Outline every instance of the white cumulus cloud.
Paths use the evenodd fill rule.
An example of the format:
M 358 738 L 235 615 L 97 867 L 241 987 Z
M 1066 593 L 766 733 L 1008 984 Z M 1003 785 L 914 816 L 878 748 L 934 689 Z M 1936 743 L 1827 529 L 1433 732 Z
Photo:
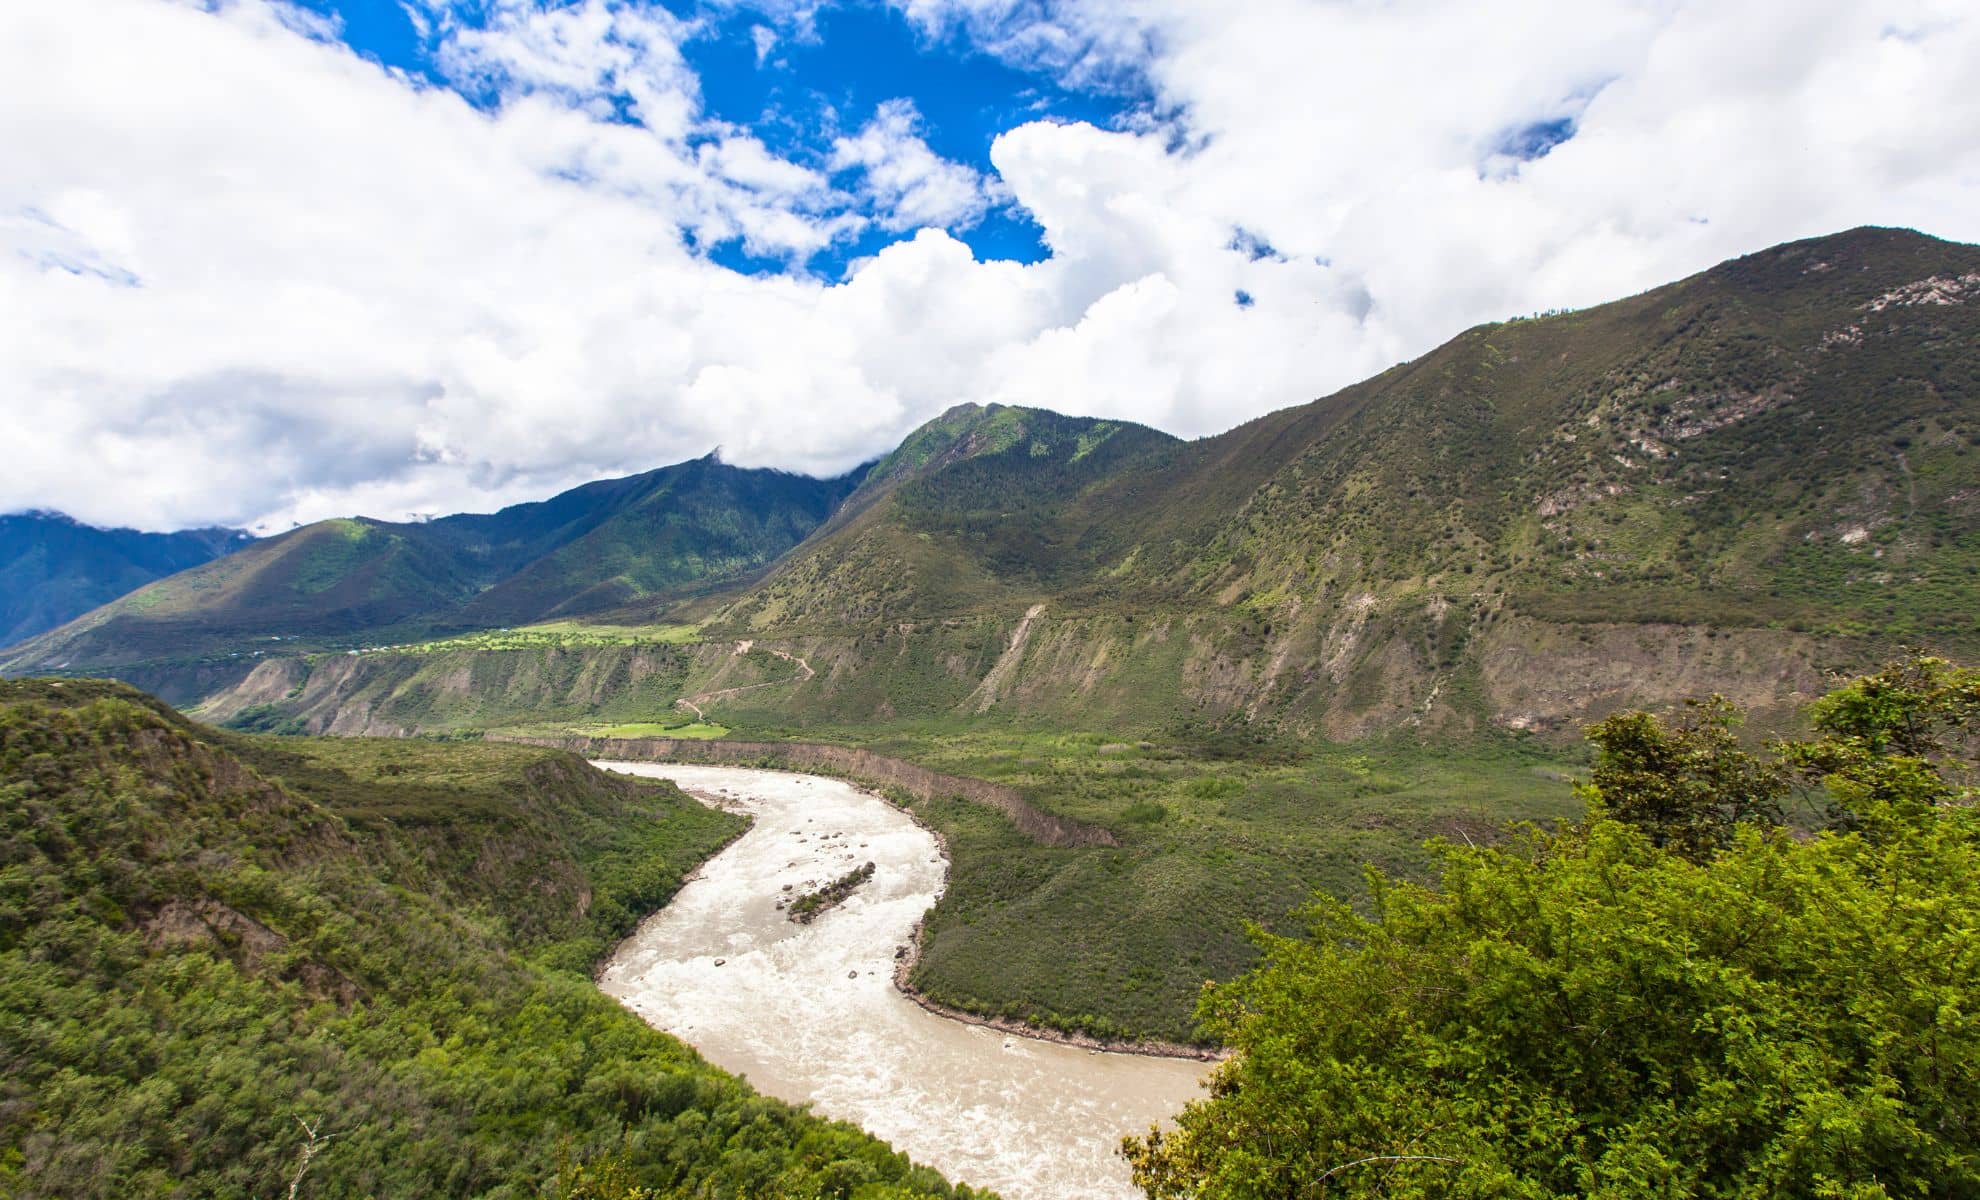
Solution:
M 897 99 L 883 102 L 873 118 L 853 136 L 836 138 L 828 163 L 833 172 L 856 172 L 860 188 L 882 228 L 898 231 L 926 226 L 966 227 L 980 220 L 992 199 L 985 181 L 975 170 L 937 155 L 920 135 L 920 117 L 911 100 Z
M 274 0 L 14 0 L 0 20 L 0 312 L 0 509 L 40 505 L 147 528 L 477 509 L 722 448 L 731 462 L 832 473 L 884 450 L 916 423 L 963 399 L 1035 404 L 1205 434 L 1349 383 L 1485 319 L 1620 296 L 1781 240 L 1876 222 L 1980 241 L 1980 14 L 1961 0 L 1513 0 L 1507 3 L 1134 0 L 896 0 L 914 22 L 1083 87 L 1132 81 L 1150 103 L 1121 129 L 1036 120 L 1001 133 L 987 173 L 937 157 L 905 100 L 801 162 L 707 116 L 683 48 L 697 27 L 634 0 L 502 1 L 473 29 L 421 7 L 461 94 L 378 67 Z M 792 264 L 874 227 L 902 235 L 840 281 L 725 270 L 703 248 L 726 240 Z M 979 261 L 952 235 L 1001 202 L 1033 215 L 1051 254 L 1036 264 Z

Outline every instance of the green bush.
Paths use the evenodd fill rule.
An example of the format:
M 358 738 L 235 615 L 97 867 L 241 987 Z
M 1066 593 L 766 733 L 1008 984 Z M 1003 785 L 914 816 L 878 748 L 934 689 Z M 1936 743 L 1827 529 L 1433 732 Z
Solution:
M 1980 1194 L 1980 1024 L 1970 1010 L 1980 967 L 1980 814 L 1965 783 L 1980 704 L 1980 675 L 1923 658 L 1850 685 L 1815 708 L 1819 740 L 1782 748 L 1775 764 L 1824 787 L 1844 825 L 1803 839 L 1749 820 L 1705 854 L 1660 850 L 1644 827 L 1605 817 L 1507 849 L 1445 847 L 1438 887 L 1377 880 L 1366 916 L 1333 901 L 1313 907 L 1305 937 L 1260 937 L 1266 961 L 1236 983 L 1207 990 L 1200 1014 L 1236 1048 L 1205 1101 L 1192 1105 L 1174 1129 L 1127 1142 L 1137 1181 L 1151 1197 L 1432 1196 L 1959 1196 Z

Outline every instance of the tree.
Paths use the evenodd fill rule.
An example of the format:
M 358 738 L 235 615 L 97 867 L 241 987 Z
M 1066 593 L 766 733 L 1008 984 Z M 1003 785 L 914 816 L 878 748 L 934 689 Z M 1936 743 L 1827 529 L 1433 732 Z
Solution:
M 1234 1048 L 1205 1099 L 1187 1108 L 1173 1128 L 1124 1143 L 1137 1182 L 1150 1197 L 1213 1200 L 1358 1196 L 1963 1196 L 1980 1194 L 1980 1026 L 1972 982 L 1980 977 L 1980 815 L 1953 776 L 1965 768 L 1952 743 L 1971 726 L 1972 675 L 1913 663 L 1846 685 L 1816 708 L 1818 738 L 1748 768 L 1718 738 L 1729 725 L 1708 713 L 1702 738 L 1636 718 L 1604 722 L 1620 752 L 1604 782 L 1673 800 L 1665 847 L 1646 824 L 1616 820 L 1612 803 L 1559 835 L 1531 831 L 1509 848 L 1443 847 L 1442 882 L 1430 887 L 1375 877 L 1367 914 L 1324 900 L 1309 911 L 1306 937 L 1257 936 L 1265 958 L 1248 976 L 1207 991 L 1199 1015 Z M 1794 766 L 1823 782 L 1854 824 L 1805 837 L 1723 815 L 1752 805 L 1754 772 Z M 1709 840 L 1684 813 L 1711 810 Z
M 587 1161 L 572 1161 L 566 1157 L 569 1148 L 560 1146 L 556 1188 L 560 1200 L 656 1200 L 657 1193 L 641 1184 L 637 1171 L 632 1167 L 623 1151 L 616 1154 Z
M 1640 829 L 1656 846 L 1699 862 L 1728 846 L 1739 823 L 1781 824 L 1783 802 L 1790 789 L 1790 776 L 1780 763 L 1765 761 L 1741 748 L 1735 732 L 1740 722 L 1738 711 L 1721 695 L 1689 703 L 1674 721 L 1640 711 L 1622 712 L 1588 728 L 1586 737 L 1600 750 L 1597 766 L 1582 791 L 1593 812 Z
M 1837 689 L 1812 705 L 1811 718 L 1822 738 L 1782 748 L 1784 759 L 1830 792 L 1840 824 L 1859 825 L 1886 811 L 1971 803 L 1974 795 L 1975 738 L 1980 732 L 1980 671 L 1958 668 L 1941 658 L 1917 653 Z
M 295 1119 L 306 1135 L 306 1141 L 300 1149 L 297 1165 L 290 1178 L 287 1193 L 289 1200 L 297 1200 L 301 1183 L 314 1159 L 327 1148 L 328 1142 L 338 1135 L 321 1132 L 321 1118 L 314 1122 L 304 1121 L 299 1115 Z

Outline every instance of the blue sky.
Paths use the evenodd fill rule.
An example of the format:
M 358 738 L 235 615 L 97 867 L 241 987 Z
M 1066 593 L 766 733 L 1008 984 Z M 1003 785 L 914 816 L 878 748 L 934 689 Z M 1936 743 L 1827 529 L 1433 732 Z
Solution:
M 832 475 L 887 451 L 918 425 L 963 401 L 1033 406 L 1204 436 L 1347 386 L 1487 320 L 1618 298 L 1779 242 L 1877 223 L 1980 241 L 1980 11 L 1968 0 L 1242 0 L 31 0 L 0 2 L 0 286 L 0 511 L 37 507 L 144 529 L 478 511 L 720 450 L 731 463 Z
M 1025 69 L 978 47 L 958 28 L 937 33 L 917 28 L 898 7 L 862 0 L 792 14 L 786 6 L 668 0 L 666 10 L 697 25 L 699 32 L 682 45 L 688 65 L 698 77 L 705 116 L 751 131 L 779 156 L 810 165 L 826 165 L 834 136 L 866 125 L 887 101 L 911 101 L 927 145 L 942 157 L 991 175 L 990 147 L 999 134 L 1028 120 L 1081 121 L 1112 129 L 1151 109 L 1152 94 L 1132 71 L 1114 72 L 1077 90 L 1063 85 L 1053 69 Z M 479 106 L 495 105 L 500 98 L 452 80 L 436 59 L 443 22 L 485 28 L 490 8 L 484 3 L 414 5 L 413 0 L 301 0 L 301 7 L 335 20 L 337 36 L 356 53 L 436 87 L 454 88 Z M 747 274 L 805 271 L 836 281 L 849 267 L 902 234 L 870 227 L 804 259 L 751 255 L 736 238 L 704 248 L 711 260 Z M 1005 200 L 971 222 L 947 228 L 980 258 L 1035 262 L 1047 256 L 1040 227 L 1020 205 Z

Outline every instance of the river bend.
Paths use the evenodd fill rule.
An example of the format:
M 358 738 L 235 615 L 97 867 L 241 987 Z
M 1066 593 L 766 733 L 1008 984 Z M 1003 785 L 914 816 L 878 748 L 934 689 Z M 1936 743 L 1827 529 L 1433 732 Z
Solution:
M 1208 1069 L 1202 1062 L 1100 1052 L 1006 1034 L 928 1013 L 898 992 L 891 983 L 895 956 L 944 885 L 946 866 L 935 837 L 885 801 L 846 782 L 823 777 L 715 766 L 600 761 L 603 769 L 672 780 L 699 799 L 753 815 L 755 824 L 624 942 L 602 971 L 599 986 L 655 1026 L 684 1039 L 708 1059 L 771 1095 L 856 1124 L 954 1180 L 994 1189 L 1010 1200 L 1125 1200 L 1136 1195 L 1116 1149 L 1120 1138 L 1169 1117 L 1195 1096 Z M 805 926 L 787 920 L 776 902 L 833 880 L 870 860 L 877 871 L 843 903 Z

